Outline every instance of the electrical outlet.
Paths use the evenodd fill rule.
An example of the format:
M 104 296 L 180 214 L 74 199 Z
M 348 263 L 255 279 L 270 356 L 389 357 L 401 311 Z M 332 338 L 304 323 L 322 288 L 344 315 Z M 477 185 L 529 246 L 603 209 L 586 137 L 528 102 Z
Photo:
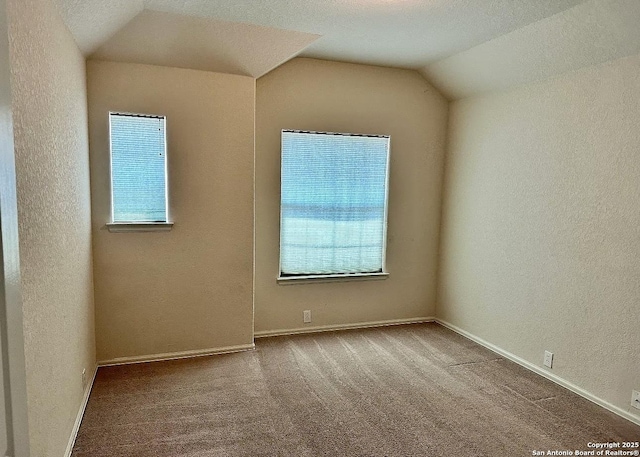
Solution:
M 636 390 L 632 391 L 632 406 L 635 408 L 640 409 L 640 391 L 634 391 Z
M 83 368 L 82 373 L 82 388 L 85 389 L 86 389 L 87 383 L 87 379 L 86 370 L 87 369 Z
M 303 311 L 303 322 L 306 323 L 311 323 L 312 320 L 311 315 L 311 310 L 307 310 Z
M 547 368 L 552 368 L 553 360 L 553 353 L 549 352 L 550 351 L 545 351 L 544 356 L 544 360 L 543 362 L 544 366 L 549 367 Z

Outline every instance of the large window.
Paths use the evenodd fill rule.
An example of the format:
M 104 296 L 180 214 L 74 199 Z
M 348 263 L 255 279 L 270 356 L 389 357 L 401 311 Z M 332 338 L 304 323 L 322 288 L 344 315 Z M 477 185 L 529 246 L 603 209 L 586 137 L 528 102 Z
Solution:
M 110 113 L 111 184 L 112 198 L 112 222 L 116 224 L 121 223 L 133 223 L 144 224 L 168 222 L 167 185 L 167 163 L 166 152 L 165 117 L 159 116 L 132 114 Z
M 389 136 L 380 136 L 282 130 L 281 187 L 280 266 L 280 278 L 374 275 L 385 272 L 385 256 L 389 153 Z

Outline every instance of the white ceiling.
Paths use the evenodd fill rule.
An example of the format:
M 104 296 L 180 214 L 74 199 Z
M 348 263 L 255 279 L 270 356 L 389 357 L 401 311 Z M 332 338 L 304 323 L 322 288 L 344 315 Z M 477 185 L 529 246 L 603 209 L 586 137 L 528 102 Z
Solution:
M 148 10 L 144 10 L 92 54 L 95 59 L 178 67 L 259 77 L 288 60 L 318 38 L 316 35 L 243 23 L 222 21 L 206 18 L 184 16 Z
M 55 0 L 66 24 L 73 35 L 81 51 L 88 56 L 138 14 L 143 10 L 143 3 L 138 0 Z
M 640 24 L 640 0 L 56 0 L 65 21 L 85 55 L 95 58 L 211 70 L 258 77 L 296 55 L 349 62 L 418 69 L 448 96 L 453 98 L 529 81 L 532 77 L 546 77 L 570 69 L 631 53 L 640 42 L 633 24 Z
M 304 56 L 335 60 L 410 68 L 415 68 L 467 49 L 490 39 L 578 4 L 582 0 L 180 0 L 145 0 L 145 8 L 174 13 L 254 24 L 321 35 L 320 39 L 304 51 Z
M 565 12 L 534 23 L 427 66 L 421 70 L 424 76 L 443 92 L 450 99 L 458 99 L 481 93 L 503 90 L 623 57 L 640 53 L 640 0 L 589 0 Z

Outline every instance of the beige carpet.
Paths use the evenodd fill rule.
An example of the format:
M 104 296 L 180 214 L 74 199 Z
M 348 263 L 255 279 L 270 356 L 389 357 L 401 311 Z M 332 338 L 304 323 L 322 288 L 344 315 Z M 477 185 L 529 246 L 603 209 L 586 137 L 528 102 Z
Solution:
M 126 456 L 445 456 L 531 456 L 534 450 L 587 450 L 587 443 L 640 439 L 640 428 L 529 371 L 434 323 L 256 340 L 256 351 L 175 361 L 100 368 L 74 449 L 73 457 Z

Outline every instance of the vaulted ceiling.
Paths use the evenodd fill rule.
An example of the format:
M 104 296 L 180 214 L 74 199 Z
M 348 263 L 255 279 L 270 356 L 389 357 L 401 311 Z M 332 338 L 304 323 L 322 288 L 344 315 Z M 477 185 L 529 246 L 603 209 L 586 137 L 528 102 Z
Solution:
M 640 0 L 56 0 L 65 21 L 85 55 L 91 58 L 209 70 L 259 77 L 296 55 L 333 60 L 414 69 L 419 70 L 451 99 L 491 90 L 501 89 L 593 64 L 640 52 Z

